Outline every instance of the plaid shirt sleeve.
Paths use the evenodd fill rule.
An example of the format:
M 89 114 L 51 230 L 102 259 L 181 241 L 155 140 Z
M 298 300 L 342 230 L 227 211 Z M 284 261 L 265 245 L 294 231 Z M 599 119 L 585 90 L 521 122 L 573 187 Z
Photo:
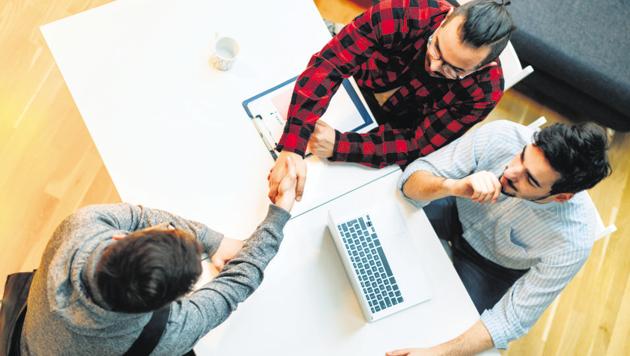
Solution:
M 436 104 L 443 107 L 428 113 L 418 120 L 418 126 L 410 129 L 394 129 L 387 125 L 382 125 L 368 133 L 361 134 L 353 132 L 341 133 L 337 131 L 333 155 L 330 161 L 342 161 L 359 163 L 371 167 L 383 167 L 393 164 L 404 166 L 419 157 L 427 155 L 459 137 L 475 124 L 485 118 L 496 105 L 502 95 L 503 79 L 501 65 L 490 67 L 484 74 L 480 75 L 478 81 L 472 78 L 461 80 L 457 86 L 453 88 L 440 100 L 436 100 Z
M 306 70 L 297 78 L 287 116 L 287 123 L 277 149 L 290 151 L 304 156 L 309 138 L 314 129 L 316 121 L 323 115 L 332 97 L 344 79 L 356 73 L 360 67 L 375 51 L 391 48 L 393 44 L 401 41 L 404 34 L 409 32 L 405 19 L 405 7 L 409 5 L 407 0 L 383 1 L 372 7 L 353 21 L 328 42 L 321 51 L 312 56 Z

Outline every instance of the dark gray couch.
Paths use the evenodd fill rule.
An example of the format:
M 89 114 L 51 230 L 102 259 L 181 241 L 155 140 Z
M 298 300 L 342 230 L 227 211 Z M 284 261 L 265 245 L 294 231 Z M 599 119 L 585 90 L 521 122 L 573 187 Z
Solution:
M 521 61 L 534 67 L 534 73 L 517 85 L 517 89 L 551 99 L 565 111 L 582 118 L 594 120 L 614 129 L 624 131 L 630 130 L 630 0 L 513 0 L 509 8 L 518 28 L 513 35 L 512 42 Z

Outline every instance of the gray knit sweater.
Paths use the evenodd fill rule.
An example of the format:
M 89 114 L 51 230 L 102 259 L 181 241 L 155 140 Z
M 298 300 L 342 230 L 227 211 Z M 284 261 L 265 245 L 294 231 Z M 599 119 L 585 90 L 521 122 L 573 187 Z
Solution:
M 30 291 L 21 347 L 23 355 L 121 355 L 131 346 L 151 317 L 151 313 L 132 314 L 113 312 L 105 306 L 95 286 L 94 275 L 95 266 L 103 251 L 112 241 L 112 235 L 133 231 L 164 222 L 171 222 L 176 228 L 189 231 L 196 236 L 210 257 L 217 250 L 223 236 L 202 224 L 184 219 L 163 211 L 127 204 L 90 206 L 81 209 L 60 224 L 46 248 Z M 181 355 L 190 350 L 200 338 L 224 321 L 232 311 L 256 289 L 262 281 L 264 269 L 277 252 L 283 236 L 282 230 L 290 216 L 288 212 L 274 205 L 270 205 L 268 215 L 248 240 L 239 254 L 227 264 L 216 278 L 191 294 L 172 303 L 170 316 L 164 333 L 152 355 Z

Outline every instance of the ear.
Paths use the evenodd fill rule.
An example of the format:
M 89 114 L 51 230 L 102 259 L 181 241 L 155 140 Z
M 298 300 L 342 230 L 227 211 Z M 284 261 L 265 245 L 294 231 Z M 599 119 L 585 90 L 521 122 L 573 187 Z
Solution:
M 479 70 L 490 67 L 496 66 L 499 64 L 495 61 L 493 61 L 489 63 L 476 69 L 477 70 Z
M 125 234 L 116 234 L 112 236 L 112 239 L 116 241 L 119 241 L 127 237 L 127 235 Z
M 449 11 L 448 11 L 446 15 L 438 27 L 439 28 L 443 26 L 446 21 L 447 23 L 447 21 L 454 10 L 454 7 L 451 7 Z
M 553 201 L 563 203 L 571 199 L 574 195 L 574 193 L 559 193 L 555 195 L 554 194 Z

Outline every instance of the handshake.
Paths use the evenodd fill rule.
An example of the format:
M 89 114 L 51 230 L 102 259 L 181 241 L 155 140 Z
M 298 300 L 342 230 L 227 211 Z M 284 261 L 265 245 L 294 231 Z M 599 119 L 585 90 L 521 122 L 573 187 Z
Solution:
M 296 199 L 296 192 L 297 178 L 295 157 L 287 157 L 278 163 L 282 164 L 282 169 L 280 171 L 281 175 L 275 175 L 276 183 L 274 187 L 270 189 L 269 197 L 275 205 L 289 212 L 290 212 Z M 273 198 L 270 190 L 274 190 Z
M 283 167 L 282 174 L 278 181 L 274 204 L 290 213 L 296 198 L 296 188 L 297 176 L 295 162 L 292 157 L 287 157 L 282 163 Z M 212 263 L 217 270 L 221 271 L 226 264 L 240 252 L 244 245 L 244 240 L 225 237 L 221 242 L 218 249 L 210 258 Z

